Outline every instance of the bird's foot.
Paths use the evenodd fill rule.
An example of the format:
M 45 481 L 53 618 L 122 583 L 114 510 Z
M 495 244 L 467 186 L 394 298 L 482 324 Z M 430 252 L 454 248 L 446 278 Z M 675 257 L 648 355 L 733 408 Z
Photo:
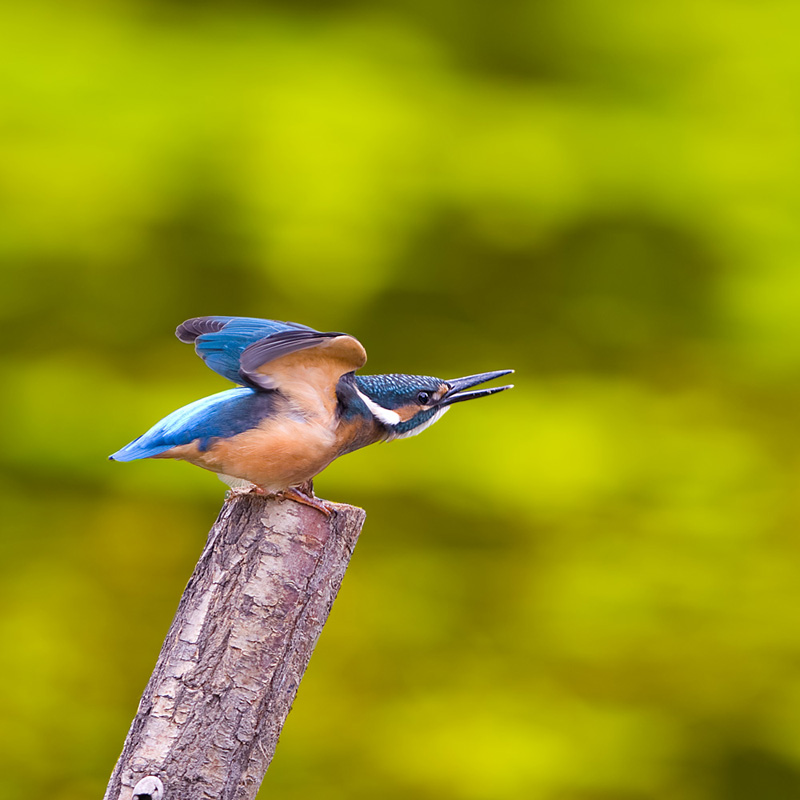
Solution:
M 300 486 L 287 489 L 277 493 L 270 492 L 262 487 L 252 483 L 243 481 L 239 484 L 230 487 L 225 496 L 226 500 L 247 495 L 271 496 L 280 499 L 290 499 L 316 509 L 327 517 L 331 516 L 332 510 L 324 501 L 316 498 L 313 492 L 313 484 L 310 480 Z
M 287 498 L 316 509 L 321 512 L 324 516 L 329 517 L 332 515 L 332 510 L 326 502 L 314 496 L 312 482 L 310 481 L 298 487 L 289 488 L 280 493 L 279 497 Z

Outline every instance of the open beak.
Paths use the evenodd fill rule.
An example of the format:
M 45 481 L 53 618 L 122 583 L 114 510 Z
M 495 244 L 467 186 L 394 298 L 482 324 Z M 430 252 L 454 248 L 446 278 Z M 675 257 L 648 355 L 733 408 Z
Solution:
M 513 387 L 513 384 L 500 387 L 488 388 L 472 391 L 465 391 L 472 387 L 514 372 L 514 370 L 499 370 L 445 381 L 450 388 L 440 402 L 439 406 L 447 406 L 457 402 L 490 395 Z

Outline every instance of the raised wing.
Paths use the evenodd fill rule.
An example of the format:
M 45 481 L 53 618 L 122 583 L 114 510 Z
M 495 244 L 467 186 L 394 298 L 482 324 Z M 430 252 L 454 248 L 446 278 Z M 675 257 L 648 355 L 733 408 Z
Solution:
M 335 402 L 335 388 L 342 375 L 360 368 L 366 363 L 366 351 L 354 337 L 338 332 L 320 332 L 303 325 L 251 318 L 223 317 L 204 317 L 189 320 L 177 328 L 176 334 L 181 341 L 195 343 L 196 350 L 207 365 L 228 379 L 265 391 L 278 390 L 300 402 L 302 406 L 315 405 L 311 395 L 323 398 L 327 407 Z
M 240 374 L 240 358 L 243 351 L 250 345 L 274 334 L 291 331 L 313 331 L 308 327 L 294 323 L 243 317 L 221 316 L 209 316 L 190 319 L 178 326 L 175 334 L 183 343 L 194 343 L 196 352 L 210 368 L 234 383 L 245 384 L 249 382 Z

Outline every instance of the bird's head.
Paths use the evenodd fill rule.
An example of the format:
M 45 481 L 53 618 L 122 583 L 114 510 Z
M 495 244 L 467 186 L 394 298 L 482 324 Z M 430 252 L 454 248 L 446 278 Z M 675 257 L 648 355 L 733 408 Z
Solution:
M 513 372 L 513 370 L 501 370 L 448 380 L 426 376 L 395 374 L 367 376 L 355 375 L 355 386 L 357 395 L 372 418 L 385 428 L 390 439 L 403 438 L 416 435 L 439 419 L 454 403 L 490 395 L 514 387 L 510 385 L 469 391 L 473 387 Z

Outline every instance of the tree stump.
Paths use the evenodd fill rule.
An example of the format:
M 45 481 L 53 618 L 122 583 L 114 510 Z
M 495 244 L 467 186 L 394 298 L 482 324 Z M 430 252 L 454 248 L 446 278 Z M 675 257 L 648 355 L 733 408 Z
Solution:
M 250 800 L 255 797 L 271 759 L 301 679 L 336 596 L 366 516 L 362 509 L 330 503 L 331 517 L 295 501 L 240 494 L 226 501 L 183 595 L 108 786 L 104 800 L 235 800 Z

